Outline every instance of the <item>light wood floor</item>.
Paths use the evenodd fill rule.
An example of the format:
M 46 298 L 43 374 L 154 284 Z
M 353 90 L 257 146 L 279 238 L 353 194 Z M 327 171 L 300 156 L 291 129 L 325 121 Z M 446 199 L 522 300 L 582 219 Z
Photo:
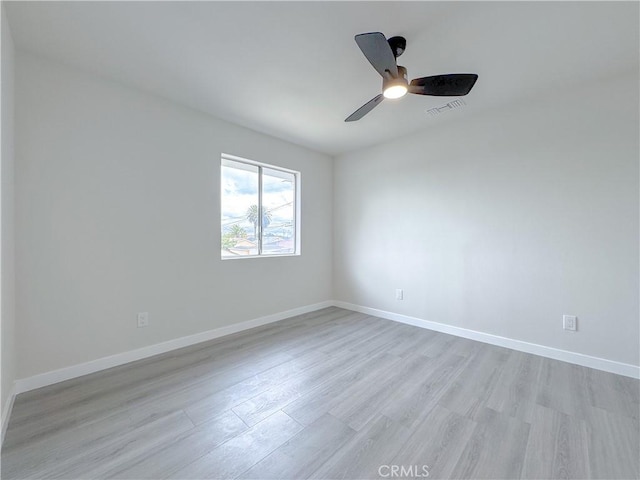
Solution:
M 639 384 L 636 380 L 426 330 L 336 308 L 329 308 L 17 396 L 2 453 L 2 478 L 157 478 L 330 479 L 397 478 L 399 474 L 437 478 L 629 478 L 639 477 Z

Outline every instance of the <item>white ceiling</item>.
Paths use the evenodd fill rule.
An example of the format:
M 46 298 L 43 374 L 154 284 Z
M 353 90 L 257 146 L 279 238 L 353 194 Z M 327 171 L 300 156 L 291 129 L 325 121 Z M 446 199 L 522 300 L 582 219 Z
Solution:
M 152 92 L 223 119 L 329 154 L 338 154 L 388 140 L 486 109 L 551 91 L 557 92 L 639 69 L 639 10 L 637 2 L 261 2 L 5 2 L 16 48 L 64 62 Z M 425 110 L 442 105 L 452 99 L 409 95 L 403 99 L 384 102 L 359 122 L 344 123 L 344 118 L 381 91 L 381 79 L 362 54 L 353 39 L 355 34 L 380 30 L 388 36 L 401 35 L 407 37 L 407 49 L 398 63 L 407 67 L 409 78 L 445 73 L 477 73 L 480 77 L 463 108 L 433 118 Z

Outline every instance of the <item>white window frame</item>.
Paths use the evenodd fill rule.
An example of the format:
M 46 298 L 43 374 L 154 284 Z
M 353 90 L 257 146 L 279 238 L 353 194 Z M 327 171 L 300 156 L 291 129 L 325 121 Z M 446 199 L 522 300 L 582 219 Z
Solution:
M 228 160 L 253 166 L 258 167 L 258 212 L 262 212 L 262 169 L 266 168 L 292 174 L 294 178 L 294 252 L 290 253 L 274 254 L 266 254 L 262 253 L 262 215 L 258 215 L 259 219 L 258 232 L 258 254 L 252 255 L 221 256 L 222 260 L 292 257 L 301 255 L 301 193 L 301 172 L 279 166 L 256 161 L 233 155 L 222 153 L 220 158 L 219 173 L 221 175 L 224 160 Z M 218 238 L 222 239 L 222 198 L 223 192 L 220 188 L 220 209 L 219 213 L 220 217 L 220 234 Z M 220 250 L 222 253 L 222 246 L 220 243 Z

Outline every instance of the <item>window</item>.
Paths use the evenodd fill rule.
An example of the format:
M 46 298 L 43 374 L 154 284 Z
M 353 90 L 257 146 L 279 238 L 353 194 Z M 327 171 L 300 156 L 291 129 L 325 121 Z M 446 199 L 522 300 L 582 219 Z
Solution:
M 237 258 L 261 256 L 292 255 L 299 253 L 299 180 L 301 173 L 222 154 L 221 163 L 221 258 Z

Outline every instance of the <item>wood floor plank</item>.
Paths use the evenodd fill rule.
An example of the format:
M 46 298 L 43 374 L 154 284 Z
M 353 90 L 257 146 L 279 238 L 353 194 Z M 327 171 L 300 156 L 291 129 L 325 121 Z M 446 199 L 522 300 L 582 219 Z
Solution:
M 302 430 L 302 426 L 282 412 L 276 413 L 239 435 L 217 447 L 210 452 L 174 473 L 171 477 L 186 479 L 224 478 L 235 478 L 250 468 Z
M 330 457 L 314 472 L 307 478 L 318 479 L 339 479 L 376 478 L 380 476 L 380 466 L 390 464 L 393 458 L 403 446 L 410 434 L 410 430 L 383 415 L 379 415 L 371 421 L 365 429 L 357 433 Z
M 354 395 L 332 408 L 330 413 L 347 424 L 356 431 L 361 429 L 399 395 L 406 389 L 411 387 L 416 383 L 420 383 L 428 374 L 431 369 L 430 359 L 421 355 L 413 355 L 402 360 L 393 375 L 384 382 L 370 383 L 366 389 L 361 390 L 360 395 Z
M 486 404 L 491 409 L 525 421 L 530 422 L 536 406 L 536 400 L 542 363 L 542 357 L 535 356 L 520 352 L 512 351 L 501 369 L 500 375 Z
M 532 413 L 529 437 L 522 474 L 522 478 L 546 478 L 583 479 L 591 477 L 589 464 L 584 461 L 588 456 L 588 434 L 586 424 L 583 420 L 537 405 Z
M 104 474 L 122 463 L 153 451 L 160 445 L 176 436 L 193 428 L 192 424 L 184 412 L 178 411 L 118 437 L 117 439 L 91 451 L 78 450 L 75 455 L 52 468 L 47 471 L 46 477 L 63 479 L 78 478 L 102 478 Z
M 311 424 L 327 413 L 334 407 L 356 395 L 361 391 L 367 389 L 372 382 L 381 381 L 392 374 L 400 363 L 401 359 L 395 356 L 383 353 L 371 357 L 358 364 L 348 366 L 331 381 L 317 389 L 306 394 L 285 406 L 283 410 L 298 422 L 306 426 Z
M 8 447 L 20 442 L 29 442 L 34 439 L 54 434 L 61 430 L 74 428 L 85 422 L 107 417 L 124 409 L 128 409 L 155 401 L 200 381 L 207 381 L 219 388 L 224 388 L 235 383 L 239 380 L 291 359 L 287 354 L 275 353 L 266 357 L 255 357 L 252 363 L 248 357 L 246 362 L 218 369 L 203 378 L 198 367 L 184 375 L 174 374 L 149 382 L 143 382 L 125 389 L 115 386 L 114 390 L 98 397 L 53 409 L 47 404 L 47 413 L 40 422 L 32 422 L 30 416 L 13 423 L 13 416 L 8 428 L 13 434 L 8 442 Z
M 411 429 L 411 434 L 391 461 L 391 465 L 404 466 L 416 466 L 421 473 L 425 466 L 430 478 L 450 478 L 455 467 L 477 425 L 474 421 L 448 410 L 437 404 L 418 424 Z
M 27 397 L 16 406 L 15 415 L 12 414 L 12 425 L 18 425 L 22 419 L 28 420 L 32 414 L 30 408 L 34 401 L 37 409 L 41 397 L 46 396 L 48 405 L 51 409 L 72 410 L 97 398 L 104 399 L 105 394 L 119 394 L 123 391 L 132 394 L 137 390 L 149 388 L 148 385 L 178 384 L 178 380 L 189 381 L 196 380 L 201 376 L 211 376 L 224 372 L 230 368 L 237 369 L 243 368 L 251 370 L 260 359 L 285 361 L 292 357 L 281 353 L 274 355 L 274 345 L 262 344 L 241 349 L 226 345 L 215 347 L 215 354 L 207 349 L 198 349 L 199 355 L 194 359 L 190 347 L 159 356 L 157 362 L 148 363 L 148 359 L 130 364 L 130 369 L 119 367 L 87 376 L 84 384 L 74 385 L 52 394 L 48 390 L 57 386 L 47 387 L 26 393 Z M 184 355 L 179 354 L 183 350 L 187 350 Z M 71 383 L 78 381 L 74 378 Z
M 451 475 L 456 478 L 468 478 L 507 479 L 520 478 L 527 446 L 530 424 L 486 408 L 482 413 L 476 416 L 477 425 L 467 443 L 464 450 Z
M 614 413 L 636 419 L 640 418 L 640 387 L 637 382 L 630 378 L 617 375 L 588 368 L 586 372 L 588 397 L 591 406 L 603 409 L 611 413 Z
M 633 419 L 594 407 L 589 410 L 588 418 L 586 421 L 589 440 L 588 444 L 589 448 L 588 460 L 592 478 L 615 478 L 636 479 L 640 478 L 640 437 L 639 433 L 640 427 L 638 419 Z
M 365 317 L 365 321 L 370 322 L 362 328 L 349 332 L 332 342 L 320 347 L 323 352 L 332 355 L 347 350 L 358 351 L 358 346 L 364 345 L 371 341 L 371 339 L 386 335 L 395 330 L 387 324 L 381 322 L 373 317 Z
M 247 378 L 226 388 L 221 388 L 205 386 L 202 394 L 195 395 L 188 392 L 188 402 L 183 407 L 193 422 L 198 425 L 216 416 L 221 411 L 228 410 L 249 400 L 259 394 L 288 381 L 310 368 L 318 366 L 329 359 L 324 353 L 313 351 L 287 362 L 282 363 L 255 375 Z
M 425 417 L 438 402 L 446 390 L 461 372 L 467 361 L 463 357 L 456 355 L 446 355 L 431 360 L 430 369 L 426 376 L 403 388 L 401 394 L 395 396 L 394 400 L 386 405 L 382 411 L 386 416 L 393 419 L 400 424 L 408 428 L 412 428 Z
M 431 358 L 435 358 L 447 353 L 450 352 L 453 346 L 457 341 L 457 337 L 443 333 L 438 333 L 438 334 L 429 339 L 423 344 L 416 349 L 415 353 L 424 355 Z
M 282 351 L 294 357 L 313 351 L 321 350 L 324 345 L 331 343 L 346 335 L 367 329 L 372 322 L 368 320 L 368 316 L 360 313 L 350 313 L 352 314 L 336 316 L 329 320 L 323 318 L 321 324 L 307 324 L 299 326 L 297 331 L 289 332 L 286 338 L 278 338 L 277 343 Z
M 181 469 L 205 455 L 220 445 L 244 432 L 248 429 L 245 423 L 229 410 L 205 423 L 178 435 L 174 439 L 148 454 L 137 456 L 125 462 L 120 462 L 104 474 L 103 478 L 136 479 L 153 479 L 164 478 Z
M 430 341 L 439 334 L 429 330 L 421 329 L 417 329 L 406 324 L 406 337 L 401 342 L 400 341 L 386 350 L 389 354 L 403 357 L 413 353 L 416 353 L 418 348 Z
M 342 422 L 327 414 L 311 425 L 305 428 L 299 433 L 262 460 L 236 478 L 247 479 L 271 479 L 275 480 L 294 479 L 302 479 L 307 478 L 332 455 L 353 437 L 355 432 Z
M 306 354 L 283 363 L 278 364 L 261 372 L 243 379 L 227 387 L 217 382 L 202 381 L 186 387 L 174 393 L 143 404 L 139 408 L 147 410 L 159 408 L 169 408 L 184 409 L 192 421 L 197 425 L 209 420 L 223 411 L 228 410 L 268 389 L 285 382 L 308 369 L 325 363 L 328 358 L 324 353 L 312 351 Z M 239 375 L 234 379 L 238 380 Z
M 536 403 L 563 413 L 585 419 L 589 417 L 589 399 L 587 375 L 589 369 L 585 367 L 543 358 L 541 368 L 539 386 Z
M 56 434 L 44 436 L 32 442 L 19 444 L 3 448 L 2 454 L 3 466 L 2 477 L 28 477 L 55 469 L 63 460 L 73 458 L 81 452 L 87 454 L 118 441 L 122 437 L 131 433 L 137 431 L 160 418 L 164 418 L 174 413 L 176 409 L 170 408 L 165 410 L 157 409 L 151 412 L 138 412 L 134 413 L 124 410 L 107 418 L 94 421 L 86 422 L 76 428 L 59 430 Z
M 388 351 L 393 347 L 405 342 L 408 337 L 407 336 L 406 330 L 397 327 L 408 327 L 405 325 L 394 325 L 390 329 L 388 324 L 384 324 L 379 328 L 379 332 L 375 335 L 368 337 L 359 336 L 358 341 L 352 343 L 348 347 L 349 350 L 356 351 L 362 354 L 368 354 L 373 352 Z
M 360 354 L 346 351 L 344 355 L 329 358 L 321 364 L 306 370 L 293 378 L 281 384 L 277 385 L 234 407 L 233 411 L 248 425 L 252 426 L 306 393 L 312 391 L 328 381 L 338 373 L 338 367 L 361 359 Z
M 500 374 L 508 358 L 508 351 L 502 348 L 486 345 L 469 357 L 463 370 L 451 383 L 439 400 L 440 404 L 451 410 L 474 419 L 479 412 L 483 412 L 492 393 L 497 385 Z

